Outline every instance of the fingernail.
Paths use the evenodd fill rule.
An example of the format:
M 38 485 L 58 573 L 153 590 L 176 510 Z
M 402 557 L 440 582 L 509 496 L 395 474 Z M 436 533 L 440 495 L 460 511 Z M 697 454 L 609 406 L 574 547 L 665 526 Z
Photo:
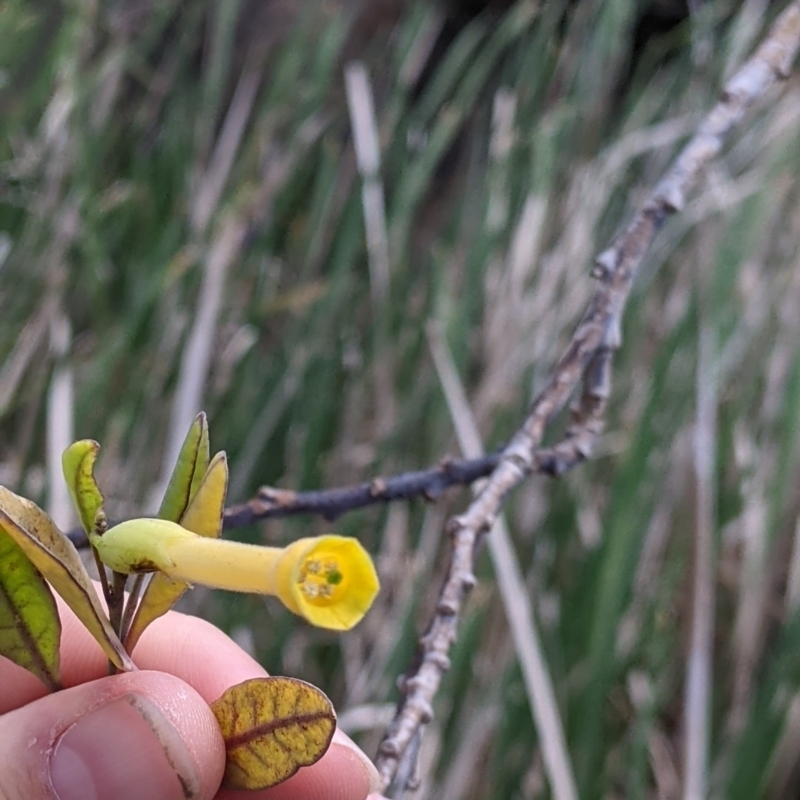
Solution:
M 199 793 L 199 779 L 193 761 L 174 727 L 156 705 L 144 697 L 130 694 L 118 698 L 88 713 L 64 732 L 55 744 L 50 761 L 50 778 L 52 786 L 59 800 L 140 800 L 144 798 L 158 798 L 162 800 L 181 800 L 194 797 Z
M 341 747 L 356 758 L 362 766 L 366 773 L 369 783 L 369 793 L 377 792 L 381 787 L 381 782 L 379 774 L 374 764 L 360 748 L 348 737 L 340 731 L 338 731 L 333 746 Z

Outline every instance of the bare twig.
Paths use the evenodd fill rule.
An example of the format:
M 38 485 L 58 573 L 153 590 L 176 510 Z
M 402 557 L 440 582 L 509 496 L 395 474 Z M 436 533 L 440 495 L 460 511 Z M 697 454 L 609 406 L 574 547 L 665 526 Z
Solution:
M 384 786 L 389 786 L 410 743 L 433 715 L 432 702 L 449 663 L 448 651 L 455 639 L 462 602 L 476 580 L 472 570 L 476 543 L 493 525 L 509 492 L 538 467 L 537 452 L 547 426 L 566 403 L 582 378 L 583 394 L 571 426 L 558 449 L 567 463 L 586 457 L 602 425 L 602 414 L 610 385 L 610 357 L 621 344 L 621 318 L 635 273 L 667 216 L 683 208 L 704 167 L 716 157 L 728 137 L 742 120 L 749 106 L 789 73 L 800 43 L 800 0 L 794 0 L 781 15 L 758 50 L 727 83 L 718 102 L 628 226 L 596 260 L 594 275 L 600 282 L 567 349 L 555 367 L 549 382 L 534 402 L 528 416 L 505 450 L 489 481 L 464 514 L 452 518 L 447 525 L 454 544 L 449 570 L 433 617 L 419 645 L 412 665 L 402 680 L 398 710 L 380 746 L 376 761 Z
M 544 655 L 530 600 L 504 517 L 497 517 L 488 540 L 490 553 L 519 664 L 523 677 L 542 752 L 545 767 L 555 800 L 577 800 L 578 793 L 555 692 Z M 461 449 L 466 455 L 475 456 L 482 454 L 483 447 L 479 433 L 450 353 L 442 335 L 436 326 L 429 326 L 430 347 L 456 430 Z
M 226 508 L 223 526 L 227 529 L 245 526 L 264 519 L 302 514 L 315 514 L 332 521 L 348 511 L 395 500 L 406 500 L 421 496 L 430 500 L 436 499 L 444 490 L 453 486 L 468 485 L 492 472 L 499 460 L 499 452 L 474 459 L 443 459 L 439 465 L 427 470 L 408 472 L 351 486 L 318 491 L 298 492 L 264 486 L 259 489 L 255 497 L 243 504 Z
M 223 529 L 230 530 L 270 519 L 307 514 L 320 516 L 328 520 L 333 520 L 348 512 L 373 505 L 421 497 L 435 501 L 447 488 L 468 485 L 491 474 L 501 456 L 498 452 L 474 459 L 443 459 L 438 466 L 425 470 L 407 472 L 385 478 L 381 477 L 355 485 L 324 490 L 300 492 L 267 486 L 261 487 L 253 498 L 242 504 L 230 506 L 224 510 Z M 543 450 L 541 460 L 543 472 L 565 466 L 554 451 Z M 89 545 L 82 528 L 67 533 L 77 548 L 84 548 Z
M 386 477 L 377 477 L 369 481 L 354 485 L 323 490 L 301 492 L 269 486 L 259 488 L 254 497 L 244 503 L 230 506 L 224 510 L 223 529 L 230 530 L 254 524 L 264 520 L 301 515 L 316 515 L 332 521 L 348 512 L 375 505 L 421 497 L 427 500 L 435 500 L 447 489 L 471 484 L 490 475 L 500 461 L 500 451 L 471 459 L 458 459 L 444 458 L 437 466 L 424 470 L 406 472 Z M 573 437 L 551 448 L 541 448 L 536 451 L 534 472 L 556 476 L 568 471 L 583 459 L 582 452 L 587 449 L 575 440 L 576 430 Z M 82 529 L 68 531 L 68 535 L 77 548 L 87 548 L 88 542 Z

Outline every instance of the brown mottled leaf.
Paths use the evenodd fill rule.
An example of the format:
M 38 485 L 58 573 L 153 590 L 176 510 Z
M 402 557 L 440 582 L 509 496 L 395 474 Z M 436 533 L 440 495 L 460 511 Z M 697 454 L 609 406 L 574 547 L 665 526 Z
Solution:
M 60 658 L 59 648 L 61 625 L 55 600 L 49 586 L 27 557 L 24 552 L 5 531 L 0 530 L 0 654 L 36 675 L 53 692 L 61 687 L 59 672 Z
M 222 520 L 228 480 L 228 470 L 225 452 L 219 452 L 209 464 L 202 482 L 194 491 L 188 505 L 180 519 L 180 524 L 189 530 L 200 535 L 219 538 L 222 527 Z M 150 623 L 167 612 L 189 587 L 188 583 L 170 577 L 157 571 L 152 577 L 143 594 L 125 639 L 126 648 L 131 652 L 146 628 Z
M 319 760 L 329 747 L 336 727 L 336 714 L 328 698 L 317 688 L 301 680 L 283 677 L 269 677 L 250 680 L 229 688 L 211 707 L 218 721 L 226 744 L 227 758 L 224 784 L 227 788 L 257 790 L 271 787 L 291 777 L 303 766 L 308 766 Z
M 115 633 L 102 607 L 89 577 L 74 546 L 65 534 L 60 531 L 48 515 L 32 502 L 15 494 L 0 485 L 0 526 L 24 552 L 28 558 L 64 600 L 96 639 L 108 657 L 118 668 L 129 671 L 136 668 Z

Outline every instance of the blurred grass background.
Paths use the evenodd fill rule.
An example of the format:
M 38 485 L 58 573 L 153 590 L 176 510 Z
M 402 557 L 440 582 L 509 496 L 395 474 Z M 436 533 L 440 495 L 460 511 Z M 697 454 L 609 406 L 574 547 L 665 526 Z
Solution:
M 644 197 L 778 9 L 764 0 L 704 0 L 691 18 L 667 4 L 630 0 L 444 5 L 432 1 L 138 0 L 1 0 L 0 31 L 0 482 L 46 505 L 63 525 L 71 524 L 52 474 L 58 448 L 73 438 L 93 437 L 103 444 L 99 477 L 113 519 L 150 507 L 175 441 L 199 406 L 209 413 L 213 448 L 227 450 L 232 468 L 229 502 L 243 501 L 264 483 L 299 489 L 329 487 L 432 464 L 458 448 L 424 332 L 436 320 L 453 353 L 488 449 L 500 446 L 513 431 L 573 329 L 591 290 L 589 264 Z M 692 205 L 666 227 L 642 269 L 624 324 L 608 427 L 596 459 L 562 480 L 530 480 L 508 503 L 508 519 L 536 612 L 582 798 L 677 798 L 681 795 L 684 677 L 690 630 L 695 487 L 692 452 L 698 382 L 709 381 L 719 417 L 713 454 L 715 627 L 709 781 L 714 798 L 796 798 L 800 792 L 800 511 L 798 456 L 800 292 L 800 82 L 795 74 L 778 98 L 760 107 L 711 171 Z M 351 733 L 373 754 L 420 630 L 432 612 L 447 556 L 443 521 L 469 501 L 465 489 L 428 505 L 421 501 L 353 513 L 336 522 L 336 531 L 357 536 L 376 556 L 384 590 L 364 624 L 345 637 L 310 629 L 268 600 L 195 590 L 190 603 L 252 651 L 271 671 L 310 679 L 330 693 Z M 486 557 L 422 748 L 423 798 L 549 798 L 534 725 Z M 343 69 L 354 60 L 364 65 L 372 89 L 354 88 L 349 108 L 372 101 L 380 148 L 379 171 L 356 158 Z M 234 534 L 279 543 L 331 527 L 320 520 L 294 519 Z M 368 248 L 362 205 L 363 187 L 386 199 Z M 701 330 L 710 346 L 697 369 Z

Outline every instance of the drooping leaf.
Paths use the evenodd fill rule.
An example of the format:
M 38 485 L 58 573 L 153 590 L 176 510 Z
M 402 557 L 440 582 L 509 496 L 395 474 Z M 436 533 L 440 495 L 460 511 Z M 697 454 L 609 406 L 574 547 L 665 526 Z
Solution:
M 62 455 L 62 467 L 65 479 L 83 527 L 87 534 L 93 530 L 97 512 L 103 507 L 103 497 L 94 478 L 94 466 L 100 447 L 98 443 L 92 440 L 82 440 L 74 443 L 67 448 Z
M 15 494 L 0 485 L 0 526 L 24 552 L 28 558 L 94 636 L 107 656 L 118 668 L 129 671 L 136 669 L 115 633 L 101 606 L 90 579 L 73 544 L 56 526 L 47 514 L 32 502 Z
M 33 673 L 53 692 L 61 687 L 59 670 L 60 664 L 60 653 L 59 649 L 61 625 L 55 600 L 49 586 L 27 557 L 24 552 L 5 531 L 0 530 L 0 655 Z
M 317 688 L 301 680 L 283 677 L 269 677 L 250 680 L 229 688 L 211 707 L 221 728 L 226 747 L 227 757 L 224 784 L 227 788 L 257 790 L 274 786 L 295 774 L 300 767 L 308 766 L 319 760 L 329 747 L 336 727 L 336 714 L 328 698 Z
M 228 470 L 225 452 L 216 455 L 209 465 L 202 482 L 194 493 L 180 521 L 181 525 L 191 531 L 200 535 L 218 538 L 221 532 L 228 477 Z M 148 585 L 143 594 L 125 639 L 126 648 L 131 652 L 148 625 L 169 610 L 189 587 L 189 583 L 174 579 L 157 571 L 152 576 Z
M 208 426 L 205 413 L 201 412 L 195 419 L 191 426 L 181 449 L 158 513 L 158 517 L 176 522 L 180 521 L 189 504 L 202 482 L 208 467 L 210 456 Z

